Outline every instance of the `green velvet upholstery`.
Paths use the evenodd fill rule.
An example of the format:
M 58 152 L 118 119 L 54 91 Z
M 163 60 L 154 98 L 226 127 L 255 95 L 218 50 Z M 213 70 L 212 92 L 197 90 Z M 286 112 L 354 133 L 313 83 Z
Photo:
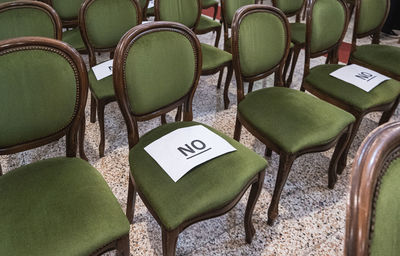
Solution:
M 332 72 L 344 66 L 332 64 L 330 65 L 320 65 L 311 69 L 309 74 L 306 78 L 305 82 L 309 84 L 314 88 L 330 96 L 356 108 L 357 110 L 362 111 L 366 110 L 372 107 L 381 105 L 387 103 L 393 102 L 400 93 L 400 82 L 391 79 L 382 83 L 369 92 L 367 92 L 355 86 L 328 75 Z
M 199 22 L 196 28 L 196 31 L 208 30 L 209 29 L 217 28 L 221 27 L 221 23 L 218 21 L 213 20 L 201 14 Z
M 383 255 L 388 256 L 394 256 L 399 254 L 400 250 L 400 205 L 399 194 L 400 196 L 400 159 L 398 158 L 392 162 L 386 172 L 383 176 L 381 182 L 379 192 L 376 203 L 375 223 L 370 246 L 370 256 L 379 256 Z
M 373 66 L 377 68 L 383 70 L 388 71 L 396 75 L 400 76 L 400 48 L 395 46 L 371 44 L 372 45 L 367 45 L 357 46 L 355 51 L 352 54 L 352 58 Z
M 111 1 L 107 0 L 96 0 L 87 7 L 85 14 L 85 25 L 89 42 L 95 48 L 111 48 L 116 46 L 123 35 L 131 28 L 137 25 L 137 15 L 141 11 L 136 9 L 136 5 L 130 0 L 115 0 Z
M 53 7 L 59 15 L 62 20 L 70 20 L 77 19 L 78 17 L 79 11 L 81 6 L 84 1 L 85 0 L 67 0 L 69 1 L 61 0 L 52 0 L 52 5 Z
M 333 139 L 355 119 L 352 115 L 339 108 L 305 93 L 293 89 L 278 87 L 273 87 L 255 91 L 246 95 L 245 99 L 240 102 L 238 109 L 241 116 L 248 122 L 264 137 L 271 141 L 281 149 L 288 153 L 293 153 L 298 152 L 303 149 L 328 143 Z
M 13 170 L 0 177 L 0 239 L 1 243 L 0 250 L 0 255 L 10 255 L 19 256 L 28 255 L 32 256 L 51 255 L 79 255 L 86 256 L 110 242 L 128 233 L 130 225 L 118 202 L 99 172 L 82 159 L 61 157 L 39 161 Z
M 53 21 L 53 18 L 45 11 L 41 9 L 30 7 L 20 7 L 18 8 L 10 9 L 3 11 L 0 10 L 0 40 L 3 40 L 11 38 L 26 36 L 39 36 L 43 37 L 56 38 L 56 34 L 57 28 Z
M 138 2 L 142 10 L 144 8 L 147 2 L 147 0 L 139 0 Z
M 0 104 L 0 135 L 0 147 L 10 146 L 44 137 L 57 132 L 66 127 L 70 122 L 75 112 L 76 96 L 76 77 L 74 71 L 68 61 L 59 54 L 44 50 L 31 50 L 27 51 L 16 51 L 0 56 Z
M 238 9 L 243 6 L 253 4 L 255 3 L 255 0 L 224 0 L 224 16 L 225 18 L 224 23 L 225 21 L 229 28 L 230 27 L 232 22 L 233 18 L 234 15 L 237 10 Z
M 312 21 L 311 46 L 310 44 L 311 53 L 315 53 L 320 51 L 325 50 L 337 43 L 339 40 L 346 24 L 346 18 L 345 7 L 341 5 L 340 1 L 334 0 L 318 0 L 314 5 L 312 15 Z
M 255 175 L 266 167 L 266 160 L 231 138 L 209 127 L 204 125 L 206 127 L 219 135 L 229 142 L 237 151 L 221 156 L 196 167 L 175 183 L 143 148 L 155 140 L 168 133 L 178 128 L 186 127 L 200 124 L 195 122 L 179 122 L 160 126 L 141 137 L 138 144 L 131 149 L 130 154 L 130 162 L 131 172 L 139 189 L 143 194 L 152 207 L 164 226 L 169 230 L 173 229 L 183 222 L 208 211 L 220 208 L 234 199 L 244 187 Z
M 232 61 L 232 55 L 229 53 L 218 48 L 205 44 L 202 43 L 201 46 L 203 60 L 202 65 L 202 70 L 204 71 L 214 69 L 223 65 L 228 62 Z
M 160 20 L 165 21 L 172 21 L 180 23 L 185 25 L 190 28 L 193 28 L 197 19 L 199 7 L 197 4 L 197 0 L 175 0 L 167 1 L 163 0 L 165 1 L 160 1 Z
M 74 48 L 78 50 L 78 51 L 85 50 L 86 48 L 81 36 L 79 28 L 75 28 L 71 30 L 64 31 L 62 35 L 62 40 L 70 45 Z
M 304 1 L 305 0 L 276 0 L 276 7 L 280 9 L 286 14 L 293 13 L 298 11 L 302 8 Z
M 290 23 L 291 39 L 291 41 L 297 44 L 304 44 L 306 39 L 306 24 L 302 23 Z
M 176 101 L 188 93 L 193 83 L 196 63 L 196 56 L 193 48 L 191 44 L 184 35 L 171 31 L 164 31 L 160 32 L 147 34 L 141 37 L 132 45 L 127 56 L 126 63 L 126 86 L 132 112 L 136 114 L 143 114 L 151 112 Z M 149 75 L 153 70 L 157 70 L 157 75 Z
M 386 0 L 362 0 L 361 3 L 359 20 L 358 21 L 357 34 L 367 33 L 368 32 L 377 28 L 382 22 L 385 17 L 386 8 L 387 8 L 386 4 Z
M 238 44 L 239 46 L 239 55 L 242 75 L 247 76 L 252 76 L 266 71 L 276 66 L 282 59 L 284 57 L 286 45 L 287 35 L 283 24 L 279 17 L 274 14 L 263 12 L 259 12 L 251 15 L 245 16 L 240 24 Z
M 113 76 L 109 76 L 100 80 L 97 80 L 91 68 L 88 74 L 89 82 L 91 91 L 93 92 L 97 99 L 104 99 L 110 97 L 114 97 L 115 95 L 113 84 Z
M 213 6 L 219 3 L 218 2 L 217 0 L 203 0 L 201 1 L 202 5 L 202 8 L 205 9 Z

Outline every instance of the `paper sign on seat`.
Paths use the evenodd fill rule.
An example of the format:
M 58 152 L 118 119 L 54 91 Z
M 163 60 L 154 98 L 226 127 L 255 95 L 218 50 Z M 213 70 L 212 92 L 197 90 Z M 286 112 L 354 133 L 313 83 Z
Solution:
M 146 152 L 150 155 L 171 178 L 175 182 L 178 180 L 193 168 L 205 162 L 222 155 L 236 150 L 231 144 L 213 132 L 201 125 L 197 125 L 178 129 L 164 136 L 153 142 L 144 148 Z
M 97 80 L 100 80 L 104 78 L 112 75 L 113 64 L 113 60 L 109 60 L 109 61 L 104 62 L 92 67 L 92 69 Z
M 148 7 L 149 8 L 155 7 L 154 6 L 154 0 L 149 0 Z
M 330 75 L 346 82 L 352 84 L 361 89 L 367 92 L 371 91 L 374 88 L 383 82 L 390 79 L 390 78 L 374 71 L 361 66 L 354 64 L 350 64 L 352 65 L 345 66 L 329 74 Z

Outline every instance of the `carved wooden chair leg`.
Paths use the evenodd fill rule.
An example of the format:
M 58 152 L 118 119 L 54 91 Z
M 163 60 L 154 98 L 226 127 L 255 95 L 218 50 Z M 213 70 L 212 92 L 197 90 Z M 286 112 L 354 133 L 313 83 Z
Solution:
M 221 87 L 222 80 L 224 71 L 224 69 L 226 67 L 222 67 L 220 71 L 217 85 L 217 89 L 220 89 Z
M 129 238 L 129 234 L 128 234 L 118 239 L 116 247 L 117 252 L 117 256 L 129 256 L 130 254 Z
M 396 101 L 390 110 L 383 112 L 383 113 L 379 121 L 379 125 L 381 125 L 389 121 L 392 116 L 397 108 L 399 103 L 399 99 L 398 97 Z
M 236 121 L 234 133 L 234 137 L 233 137 L 236 141 L 240 142 L 240 138 L 242 125 L 239 120 L 240 119 L 236 118 Z
M 215 20 L 218 12 L 218 3 L 213 6 L 214 10 L 213 20 Z
M 96 111 L 97 107 L 96 100 L 92 94 L 91 97 L 91 104 L 90 108 L 91 106 L 90 113 L 90 121 L 91 123 L 95 123 L 96 121 Z
M 231 81 L 233 73 L 233 69 L 232 65 L 229 65 L 228 70 L 228 71 L 225 83 L 224 92 L 224 108 L 227 109 L 228 109 L 230 101 L 229 98 L 228 94 L 229 92 L 229 88 Z
M 265 170 L 258 174 L 258 180 L 254 183 L 252 185 L 247 204 L 245 214 L 245 222 L 244 222 L 246 237 L 246 242 L 250 244 L 255 233 L 255 231 L 254 227 L 252 223 L 252 217 L 255 206 L 263 186 L 265 173 Z
M 162 240 L 163 256 L 175 256 L 176 246 L 177 240 L 179 235 L 179 231 L 178 228 L 171 231 L 167 231 L 163 226 L 162 228 Z
M 252 92 L 254 83 L 252 80 L 250 83 L 249 81 L 248 89 L 248 93 Z
M 267 147 L 265 149 L 265 154 L 264 152 L 265 157 L 271 157 L 272 155 L 272 150 Z
M 282 153 L 280 156 L 280 161 L 274 191 L 270 205 L 268 211 L 268 219 L 267 224 L 271 226 L 272 226 L 275 220 L 278 215 L 279 200 L 280 200 L 281 193 L 285 184 L 292 165 L 296 157 L 295 156 L 290 154 Z
M 284 80 L 284 85 L 285 87 L 290 87 L 290 85 L 288 86 L 286 83 L 287 72 L 289 68 L 291 61 L 293 53 L 293 48 L 290 48 L 289 51 L 285 64 L 283 74 L 282 76 Z
M 350 137 L 342 154 L 340 157 L 338 164 L 337 171 L 338 175 L 342 174 L 343 171 L 347 164 L 347 157 L 352 143 L 356 135 L 362 120 L 363 116 L 358 116 L 353 124 L 352 128 L 350 133 L 351 133 L 349 137 Z
M 126 215 L 128 220 L 131 224 L 133 223 L 134 213 L 136 198 L 136 190 L 133 184 L 133 183 L 130 173 L 129 175 L 129 183 L 128 187 L 127 204 Z
M 1 166 L 1 162 L 0 165 L 0 176 L 4 175 L 3 174 L 2 167 Z
M 175 122 L 181 121 L 182 115 L 182 106 L 180 106 L 177 108 L 177 112 L 175 118 Z
M 166 124 L 167 123 L 166 118 L 166 114 L 162 114 L 161 117 L 161 124 Z
M 88 159 L 85 153 L 84 146 L 85 129 L 86 127 L 85 116 L 84 114 L 81 120 L 80 128 L 79 133 L 79 153 L 80 157 L 86 161 L 88 161 Z
M 285 83 L 286 85 L 286 87 L 290 87 L 292 80 L 294 72 L 298 58 L 299 54 L 302 48 L 295 45 L 293 51 L 293 56 L 292 60 L 291 67 L 288 78 L 287 79 Z
M 105 130 L 104 117 L 105 103 L 102 101 L 100 100 L 96 103 L 98 104 L 97 106 L 98 114 L 97 112 L 100 131 L 100 136 L 99 153 L 100 157 L 104 157 L 105 145 Z
M 215 41 L 214 46 L 218 48 L 219 43 L 221 34 L 221 27 L 218 27 L 220 28 L 216 30 L 216 37 Z

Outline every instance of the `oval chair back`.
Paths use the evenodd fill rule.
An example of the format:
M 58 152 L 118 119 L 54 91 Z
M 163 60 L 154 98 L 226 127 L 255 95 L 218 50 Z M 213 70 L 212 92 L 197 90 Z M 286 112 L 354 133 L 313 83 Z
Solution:
M 400 249 L 400 245 L 398 241 L 399 235 L 400 204 L 399 197 L 400 191 L 399 187 L 400 179 L 400 122 L 391 122 L 383 125 L 377 128 L 365 138 L 357 153 L 353 163 L 350 192 L 350 198 L 347 206 L 347 210 L 345 242 L 345 255 L 359 256 L 370 255 L 398 255 Z
M 130 149 L 135 145 L 139 137 L 137 126 L 137 121 L 148 120 L 166 113 L 179 106 L 183 105 L 184 121 L 192 121 L 192 102 L 194 93 L 197 86 L 201 70 L 202 61 L 200 44 L 194 33 L 186 27 L 180 24 L 172 22 L 155 22 L 137 26 L 126 33 L 119 43 L 115 52 L 113 71 L 114 87 L 119 105 L 127 125 Z
M 46 37 L 61 40 L 62 35 L 60 18 L 54 9 L 50 6 L 44 3 L 36 1 L 28 1 L 24 0 L 22 1 L 18 1 L 6 2 L 0 5 L 0 41 L 3 40 L 17 37 L 34 36 Z
M 78 17 L 81 6 L 83 4 L 84 0 L 67 0 L 69 1 L 61 0 L 46 0 L 43 2 L 47 2 L 50 5 L 56 10 L 59 15 L 64 27 L 76 27 L 78 24 Z
M 0 120 L 1 124 L 0 129 L 0 155 L 20 152 L 47 144 L 66 135 L 67 156 L 76 156 L 76 148 L 77 132 L 81 119 L 84 115 L 84 109 L 86 101 L 88 84 L 86 68 L 83 60 L 77 51 L 60 41 L 52 39 L 39 37 L 24 37 L 1 41 L 0 46 L 0 110 Z
M 283 85 L 282 76 L 282 71 L 288 52 L 290 45 L 290 33 L 287 19 L 283 12 L 273 6 L 257 5 L 243 6 L 237 11 L 233 19 L 232 28 L 232 47 L 233 63 L 235 71 L 238 91 L 237 93 L 238 103 L 244 98 L 244 94 L 243 83 L 258 80 L 275 72 L 275 77 L 279 85 Z
M 200 0 L 155 0 L 155 21 L 168 21 L 177 22 L 183 24 L 188 27 L 192 29 L 196 28 L 200 18 L 202 9 Z

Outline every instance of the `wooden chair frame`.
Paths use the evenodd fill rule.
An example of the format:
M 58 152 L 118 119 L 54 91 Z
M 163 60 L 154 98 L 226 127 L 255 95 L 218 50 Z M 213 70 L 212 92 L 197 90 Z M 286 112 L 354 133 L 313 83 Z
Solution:
M 14 52 L 38 49 L 55 53 L 65 58 L 74 70 L 77 83 L 76 102 L 74 114 L 70 122 L 65 127 L 54 133 L 44 137 L 21 143 L 0 148 L 0 155 L 5 155 L 12 154 L 43 146 L 66 136 L 66 157 L 76 157 L 77 149 L 77 135 L 81 124 L 81 120 L 84 119 L 84 113 L 88 91 L 88 81 L 86 67 L 81 55 L 74 49 L 61 41 L 53 39 L 41 37 L 23 37 L 13 39 L 5 40 L 0 43 L 0 56 L 12 52 Z M 119 251 L 120 255 L 129 255 L 129 234 L 124 236 L 95 251 L 90 255 L 99 255 L 115 248 Z M 1 173 L 1 165 L 0 170 Z
M 199 79 L 201 70 L 202 60 L 200 44 L 197 38 L 193 32 L 183 25 L 173 22 L 156 22 L 152 23 L 139 25 L 127 32 L 120 42 L 115 52 L 114 77 L 114 83 L 117 99 L 127 125 L 129 146 L 130 150 L 139 142 L 138 121 L 148 120 L 164 114 L 174 109 L 183 105 L 183 121 L 191 121 L 193 117 L 192 110 L 192 101 Z M 150 33 L 158 32 L 159 31 L 173 31 L 181 34 L 188 38 L 192 44 L 193 50 L 198 60 L 196 64 L 195 76 L 191 88 L 188 93 L 176 101 L 166 106 L 147 114 L 137 115 L 132 112 L 126 91 L 125 92 L 124 70 L 127 53 L 132 45 L 141 37 Z M 245 215 L 245 221 L 246 241 L 250 243 L 255 232 L 251 219 L 255 204 L 261 191 L 265 171 L 262 171 L 250 180 L 236 198 L 222 207 L 206 212 L 182 223 L 176 228 L 172 230 L 168 230 L 162 223 L 148 201 L 137 187 L 134 178 L 130 173 L 130 179 L 128 191 L 127 210 L 127 216 L 130 222 L 133 222 L 136 193 L 137 192 L 144 203 L 158 223 L 161 227 L 162 233 L 162 240 L 163 256 L 175 255 L 176 245 L 179 233 L 189 226 L 197 222 L 219 216 L 227 212 L 235 206 L 241 198 L 249 186 L 252 185 Z
M 62 23 L 62 27 L 65 28 L 74 28 L 78 26 L 79 24 L 78 19 L 78 15 L 76 18 L 70 19 L 61 19 Z M 53 6 L 53 0 L 41 0 L 41 2 L 43 2 L 51 6 Z
M 82 38 L 88 51 L 89 57 L 89 63 L 90 69 L 97 64 L 96 53 L 105 52 L 110 52 L 110 58 L 113 58 L 114 51 L 117 45 L 107 48 L 96 48 L 90 41 L 87 31 L 85 23 L 86 17 L 86 13 L 88 9 L 96 0 L 86 0 L 83 4 L 80 10 L 79 17 L 79 21 Z M 105 145 L 105 137 L 104 114 L 104 110 L 106 105 L 117 100 L 115 96 L 97 99 L 93 92 L 91 94 L 91 102 L 90 119 L 91 123 L 96 123 L 96 109 L 98 118 L 100 130 L 100 136 L 99 153 L 100 157 L 104 157 Z M 132 3 L 138 11 L 136 19 L 137 24 L 141 24 L 142 20 L 141 9 L 137 1 L 135 0 L 131 0 Z M 82 138 L 81 142 L 84 143 Z
M 282 72 L 290 47 L 290 33 L 288 20 L 282 11 L 274 7 L 262 5 L 252 5 L 243 7 L 236 12 L 232 26 L 232 48 L 234 59 L 233 58 L 237 84 L 237 99 L 238 105 L 244 98 L 244 91 L 243 82 L 252 82 L 266 77 L 275 72 L 275 79 L 277 86 L 283 86 Z M 245 77 L 241 72 L 239 55 L 238 34 L 240 24 L 247 15 L 261 11 L 271 13 L 280 18 L 285 27 L 287 39 L 286 40 L 286 51 L 280 62 L 275 66 L 265 72 L 249 77 Z M 276 144 L 266 138 L 258 131 L 252 127 L 238 111 L 235 125 L 234 138 L 239 142 L 242 125 L 260 141 L 266 145 L 266 156 L 271 156 L 272 150 L 280 155 L 279 167 L 271 203 L 268 212 L 268 224 L 273 225 L 274 221 L 278 215 L 278 207 L 281 193 L 288 177 L 292 165 L 295 159 L 304 154 L 325 151 L 336 145 L 329 168 L 328 175 L 328 187 L 332 189 L 337 181 L 337 176 L 338 168 L 345 168 L 342 166 L 338 166 L 338 161 L 343 152 L 346 145 L 349 139 L 349 132 L 351 125 L 343 130 L 334 138 L 330 141 L 324 144 L 307 148 L 295 153 L 287 153 Z
M 376 201 L 379 194 L 380 181 L 392 161 L 400 156 L 400 122 L 391 122 L 383 125 L 377 128 L 365 138 L 356 155 L 354 160 L 352 172 L 350 192 L 350 198 L 347 205 L 346 230 L 345 237 L 345 255 L 360 256 L 365 256 L 369 255 L 369 251 L 371 235 L 373 231 Z
M 311 17 L 313 5 L 316 2 L 309 2 L 307 13 L 307 28 L 306 39 L 305 60 L 303 80 L 301 88 L 302 91 L 308 90 L 307 91 L 321 99 L 339 107 L 355 116 L 356 120 L 353 126 L 349 140 L 339 162 L 338 174 L 341 174 L 347 163 L 347 156 L 351 145 L 357 133 L 363 117 L 369 113 L 377 111 L 382 111 L 383 113 L 378 125 L 388 122 L 396 109 L 399 102 L 399 96 L 395 101 L 368 109 L 363 111 L 341 101 L 331 97 L 318 90 L 306 82 L 305 77 L 309 74 L 310 68 L 310 59 L 318 57 L 328 53 L 327 63 L 336 64 L 338 63 L 338 48 L 344 37 L 347 29 L 344 29 L 340 40 L 334 45 L 326 50 L 315 53 L 311 53 L 310 45 L 312 29 L 311 26 Z M 346 28 L 348 24 L 348 10 L 346 5 L 343 0 L 338 0 L 346 10 L 347 23 L 345 25 Z

